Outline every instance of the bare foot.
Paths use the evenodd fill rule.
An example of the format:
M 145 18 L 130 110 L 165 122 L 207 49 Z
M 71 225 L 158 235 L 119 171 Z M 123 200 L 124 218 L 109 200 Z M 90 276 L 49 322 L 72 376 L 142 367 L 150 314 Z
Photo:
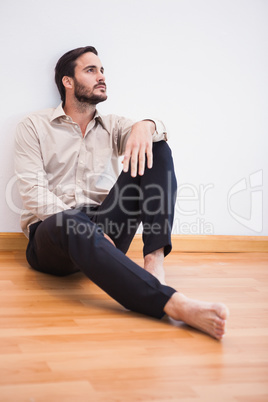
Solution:
M 151 253 L 146 255 L 144 259 L 144 269 L 149 272 L 159 280 L 161 284 L 166 285 L 165 278 L 165 273 L 163 265 L 164 261 L 164 255 L 163 248 L 160 249 L 155 251 Z
M 187 297 L 180 293 L 176 292 L 169 300 L 164 309 L 167 315 L 176 320 L 180 320 L 193 327 L 206 333 L 219 340 L 224 336 L 226 321 L 229 315 L 228 308 L 224 304 L 218 303 L 209 303 L 187 298 Z

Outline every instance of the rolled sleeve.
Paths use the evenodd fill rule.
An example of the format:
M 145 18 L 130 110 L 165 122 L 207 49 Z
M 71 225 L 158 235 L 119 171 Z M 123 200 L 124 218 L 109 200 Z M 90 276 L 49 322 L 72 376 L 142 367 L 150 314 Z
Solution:
M 149 118 L 145 118 L 137 121 L 133 121 L 129 119 L 118 117 L 116 123 L 116 129 L 118 141 L 117 140 L 118 145 L 119 155 L 121 155 L 124 153 L 126 144 L 129 137 L 131 133 L 132 126 L 139 121 L 151 121 L 155 123 L 156 129 L 153 134 L 152 137 L 153 142 L 157 142 L 163 140 L 167 141 L 168 139 L 167 131 L 165 126 L 161 120 Z
M 168 139 L 167 131 L 165 126 L 163 122 L 161 120 L 149 118 L 142 119 L 151 121 L 155 123 L 156 129 L 154 133 L 153 134 L 153 142 L 157 142 L 163 140 L 167 141 Z

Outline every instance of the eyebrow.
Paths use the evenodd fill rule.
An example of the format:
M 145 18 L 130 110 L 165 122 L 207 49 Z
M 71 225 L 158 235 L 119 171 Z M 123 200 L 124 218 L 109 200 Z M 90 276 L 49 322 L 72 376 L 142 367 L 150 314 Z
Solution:
M 97 69 L 98 67 L 95 65 L 87 65 L 84 69 L 83 67 L 83 71 L 89 69 L 89 68 L 93 68 Z M 101 67 L 100 70 L 103 74 L 104 71 L 104 67 Z

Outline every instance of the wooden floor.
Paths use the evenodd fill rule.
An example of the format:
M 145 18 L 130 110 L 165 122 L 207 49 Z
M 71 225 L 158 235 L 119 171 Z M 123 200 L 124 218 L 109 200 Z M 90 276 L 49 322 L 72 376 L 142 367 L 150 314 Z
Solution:
M 222 301 L 229 306 L 230 316 L 226 337 L 219 342 L 181 323 L 172 322 L 166 318 L 160 321 L 126 311 L 81 274 L 66 278 L 55 278 L 34 272 L 28 267 L 22 252 L 0 252 L 0 401 L 56 402 L 113 401 L 184 401 L 188 402 L 205 401 L 237 401 L 246 402 L 268 401 L 268 254 L 186 254 L 173 254 L 166 258 L 167 282 L 189 296 L 210 301 Z M 141 264 L 143 260 L 136 254 L 132 254 L 132 259 Z

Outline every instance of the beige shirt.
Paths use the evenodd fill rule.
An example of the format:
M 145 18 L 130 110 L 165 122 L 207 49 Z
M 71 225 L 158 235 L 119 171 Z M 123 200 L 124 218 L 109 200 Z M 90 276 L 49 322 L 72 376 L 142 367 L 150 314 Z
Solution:
M 83 138 L 80 128 L 64 111 L 61 104 L 56 108 L 52 108 L 28 115 L 18 126 L 15 141 L 15 170 L 17 175 L 19 189 L 23 202 L 23 209 L 21 219 L 21 227 L 27 238 L 29 225 L 38 221 L 43 220 L 56 213 L 85 204 L 97 205 L 101 204 L 116 181 L 120 172 L 118 157 L 124 153 L 126 142 L 134 122 L 128 119 L 114 115 L 101 116 L 96 110 L 94 118 L 88 125 Z M 156 123 L 156 130 L 153 136 L 153 141 L 167 140 L 164 124 L 158 120 L 150 119 Z

